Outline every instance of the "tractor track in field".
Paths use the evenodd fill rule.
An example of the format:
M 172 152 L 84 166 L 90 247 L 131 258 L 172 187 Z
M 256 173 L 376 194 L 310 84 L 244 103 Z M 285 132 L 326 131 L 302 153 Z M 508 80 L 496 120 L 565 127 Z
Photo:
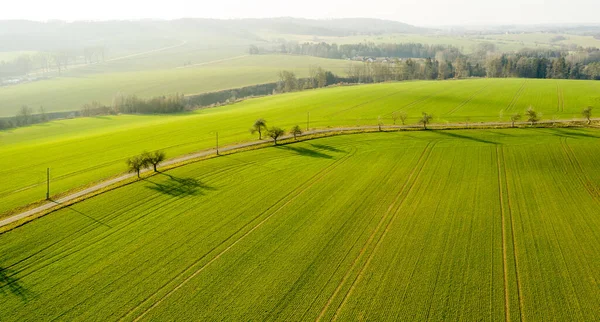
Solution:
M 505 213 L 504 198 L 503 194 L 504 186 L 502 179 L 502 168 L 500 160 L 501 153 L 501 147 L 496 146 L 496 158 L 498 175 L 498 179 L 499 199 L 501 211 L 502 250 L 503 256 L 503 265 L 504 287 L 504 295 L 505 321 L 510 322 L 510 296 L 509 292 L 508 271 L 508 261 L 506 239 L 506 231 L 505 222 L 506 224 Z
M 412 107 L 416 105 L 440 94 L 443 93 L 448 90 L 448 88 L 444 88 L 437 91 L 429 95 L 422 97 L 407 104 L 403 106 L 399 109 L 387 114 L 383 114 L 386 116 L 392 115 L 394 113 L 399 112 Z
M 391 203 L 386 212 L 357 256 L 341 281 L 333 293 L 317 318 L 316 321 L 321 321 L 329 309 L 331 305 L 349 278 L 353 270 L 355 269 L 380 230 L 390 214 L 396 208 L 396 204 L 402 195 L 408 196 L 419 176 L 430 155 L 433 148 L 432 144 L 430 142 L 424 149 L 417 162 L 415 167 L 407 180 L 400 190 L 395 200 Z M 381 242 L 384 238 L 397 213 L 397 209 L 393 213 L 391 220 L 387 224 L 383 233 L 377 241 L 375 247 L 372 251 L 370 256 L 362 267 L 357 276 L 354 280 L 349 290 L 345 295 L 340 305 L 337 309 L 332 319 L 333 321 L 337 318 L 339 311 L 343 306 L 350 295 L 356 283 L 362 275 L 362 273 L 368 265 Z M 406 197 L 400 202 L 397 208 L 399 209 Z M 414 181 L 410 182 L 415 176 L 415 172 L 418 172 Z M 404 193 L 408 185 L 410 186 L 406 194 Z
M 363 225 L 365 226 L 357 237 L 342 258 L 338 263 L 327 280 L 327 281 L 312 300 L 302 315 L 301 320 L 306 320 L 305 316 L 317 300 L 319 296 L 333 278 L 340 268 L 345 259 L 349 257 L 356 245 L 359 244 L 360 238 L 368 229 L 369 223 L 373 218 L 372 218 Z M 335 242 L 337 239 L 336 237 L 344 232 L 343 228 L 350 224 L 350 218 L 353 218 L 348 215 L 349 219 L 343 222 L 341 229 L 336 232 L 333 236 L 328 239 L 327 246 L 323 247 L 318 256 L 312 261 L 310 266 L 304 271 L 310 271 L 313 265 L 315 265 L 322 254 L 329 252 L 329 245 Z M 401 163 L 395 163 L 386 173 L 385 178 L 391 178 L 390 173 L 394 173 Z M 293 292 L 288 291 L 284 297 L 278 303 L 275 307 L 279 309 L 287 296 Z M 294 283 L 294 287 L 304 285 L 301 282 L 301 278 Z M 277 313 L 271 313 L 269 317 L 279 314 L 281 310 L 280 308 Z M 364 203 L 366 198 L 357 204 L 361 205 Z M 356 209 L 361 209 L 361 207 L 357 205 Z M 356 212 L 355 210 L 352 215 Z
M 524 80 L 522 84 L 513 97 L 513 98 L 509 104 L 506 109 L 506 111 L 509 111 L 513 109 L 516 105 L 521 96 L 526 88 L 527 80 Z
M 359 107 L 375 102 L 398 94 L 407 91 L 404 89 L 388 94 L 369 100 L 360 103 L 352 106 L 350 107 L 327 115 L 328 118 L 331 117 L 344 113 Z
M 354 155 L 357 150 L 353 150 L 345 156 L 337 160 L 317 173 L 295 189 L 282 197 L 270 207 L 258 215 L 246 225 L 239 229 L 227 238 L 185 269 L 178 275 L 166 283 L 155 292 L 149 296 L 135 307 L 131 309 L 118 320 L 124 320 L 131 316 L 131 314 L 146 304 L 161 291 L 166 290 L 169 284 L 190 272 L 194 267 L 197 264 L 209 254 L 223 245 L 240 232 L 259 219 L 259 222 L 235 240 L 228 246 L 199 268 L 194 271 L 182 281 L 164 295 L 159 297 L 151 306 L 143 311 L 132 320 L 138 321 L 144 317 L 150 311 L 158 306 L 165 300 L 199 274 L 210 265 L 253 232 L 259 228 L 282 209 L 296 199 L 315 184 L 319 182 L 327 175 Z M 264 218 L 260 220 L 262 216 L 268 212 L 272 212 Z
M 516 241 L 514 232 L 515 228 L 513 216 L 513 213 L 510 196 L 510 187 L 508 181 L 508 176 L 506 170 L 506 162 L 504 154 L 502 148 L 500 148 L 500 158 L 502 162 L 502 175 L 504 178 L 504 184 L 506 188 L 506 197 L 508 209 L 509 219 L 511 227 L 511 234 L 510 239 L 512 242 L 512 248 L 514 261 L 515 277 L 519 307 L 519 317 L 520 321 L 524 321 L 523 310 L 524 304 L 521 283 L 519 273 L 519 263 L 518 259 Z M 503 222 L 503 228 L 506 226 Z
M 563 90 L 560 86 L 559 81 L 556 81 L 557 95 L 557 112 L 564 112 L 564 94 Z
M 487 84 L 472 94 L 469 98 L 462 102 L 450 111 L 445 114 L 446 115 L 451 115 L 469 103 L 477 96 L 487 88 L 491 85 Z
M 568 144 L 566 138 L 561 138 L 561 145 L 571 165 L 574 168 L 578 170 L 576 175 L 578 179 L 592 198 L 595 201 L 600 204 L 600 187 L 597 186 L 587 178 L 581 175 L 585 173 L 583 168 L 572 149 Z
M 145 215 L 141 214 L 139 216 L 133 217 L 106 231 L 106 234 L 94 236 L 86 245 L 74 251 L 72 246 L 77 243 L 77 239 L 72 241 L 55 250 L 56 251 L 53 255 L 40 258 L 33 262 L 26 265 L 13 273 L 15 275 L 31 268 L 39 264 L 39 266 L 22 276 L 21 278 L 29 275 L 51 264 L 92 246 L 110 236 L 119 232 L 133 222 L 137 221 Z M 66 237 L 61 239 L 34 253 L 8 266 L 9 268 L 31 259 L 36 255 L 46 251 L 59 242 L 69 239 L 70 237 L 80 233 L 88 228 L 93 227 L 78 237 L 82 238 L 94 231 L 94 226 L 99 227 L 92 222 Z M 129 204 L 122 209 L 123 213 L 130 209 L 135 208 L 140 204 L 145 204 L 154 198 L 154 195 L 150 195 L 145 198 Z M 241 168 L 233 165 L 201 177 L 202 178 L 208 178 L 220 174 L 229 170 L 237 170 Z M 158 205 L 162 208 L 178 200 L 174 199 L 170 202 L 166 203 L 162 201 L 155 205 L 151 205 L 151 207 L 146 209 L 143 213 L 147 213 L 152 212 Z M 113 213 L 112 215 L 101 219 L 104 221 L 109 221 L 120 215 L 120 213 Z

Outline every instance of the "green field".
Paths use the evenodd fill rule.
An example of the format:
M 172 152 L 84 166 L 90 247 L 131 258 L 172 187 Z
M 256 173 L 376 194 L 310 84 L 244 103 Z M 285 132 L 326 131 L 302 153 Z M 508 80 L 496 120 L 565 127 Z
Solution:
M 310 65 L 320 66 L 343 76 L 349 63 L 345 61 L 303 56 L 262 55 L 233 58 L 229 56 L 223 58 L 229 60 L 184 68 L 177 68 L 124 72 L 94 72 L 92 67 L 82 70 L 75 70 L 66 76 L 21 85 L 0 87 L 0 116 L 14 116 L 22 105 L 27 105 L 35 110 L 42 106 L 48 111 L 77 111 L 85 104 L 95 100 L 105 104 L 111 104 L 116 93 L 135 94 L 141 97 L 151 97 L 174 93 L 195 94 L 277 81 L 279 70 L 294 70 L 300 78 L 307 76 Z
M 580 113 L 584 106 L 600 106 L 600 82 L 588 81 L 503 79 L 482 79 L 454 81 L 408 82 L 331 88 L 280 95 L 249 100 L 229 106 L 200 110 L 189 114 L 157 116 L 135 116 L 127 115 L 55 121 L 50 123 L 0 132 L 0 146 L 4 157 L 0 159 L 0 175 L 3 179 L 0 189 L 0 213 L 43 199 L 45 195 L 46 167 L 52 168 L 52 195 L 117 174 L 125 170 L 125 159 L 146 150 L 162 149 L 171 157 L 214 147 L 215 132 L 219 131 L 221 145 L 258 139 L 248 132 L 255 119 L 265 118 L 269 124 L 289 129 L 297 123 L 304 127 L 310 111 L 310 128 L 325 128 L 331 126 L 375 125 L 380 115 L 385 124 L 391 124 L 391 112 L 404 110 L 409 116 L 408 123 L 415 124 L 422 111 L 435 114 L 435 123 L 477 121 L 507 121 L 511 114 L 524 111 L 530 104 L 542 114 L 542 119 L 562 119 L 581 118 Z
M 0 236 L 0 264 L 3 282 L 10 281 L 0 291 L 0 315 L 3 321 L 60 320 L 197 320 L 451 320 L 488 321 L 595 320 L 600 306 L 600 216 L 599 129 L 516 129 L 512 130 L 471 130 L 375 133 L 339 136 L 223 156 L 181 167 L 92 198 L 46 216 Z

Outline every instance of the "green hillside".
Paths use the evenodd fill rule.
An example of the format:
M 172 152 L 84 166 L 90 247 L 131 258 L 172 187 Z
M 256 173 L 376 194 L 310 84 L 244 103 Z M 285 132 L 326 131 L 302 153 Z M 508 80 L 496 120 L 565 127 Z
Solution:
M 325 128 L 331 126 L 375 125 L 379 115 L 385 124 L 392 124 L 391 116 L 394 111 L 405 112 L 409 115 L 408 123 L 415 124 L 423 111 L 433 113 L 435 123 L 509 120 L 510 115 L 522 112 L 531 105 L 547 120 L 580 118 L 583 107 L 600 105 L 600 82 L 588 81 L 503 79 L 480 79 L 478 80 L 411 82 L 329 88 L 254 99 L 223 107 L 204 109 L 188 114 L 156 116 L 134 116 L 126 115 L 56 121 L 50 123 L 0 132 L 0 146 L 4 157 L 0 159 L 0 175 L 4 181 L 0 188 L 0 213 L 45 198 L 46 167 L 52 168 L 52 193 L 55 194 L 117 174 L 125 170 L 125 159 L 146 150 L 152 151 L 162 149 L 171 157 L 214 147 L 215 132 L 219 132 L 221 145 L 258 139 L 248 131 L 257 118 L 265 118 L 270 126 L 276 125 L 288 129 L 297 124 L 305 127 L 310 112 L 310 128 Z
M 105 104 L 111 104 L 116 93 L 135 94 L 141 97 L 151 97 L 174 93 L 195 94 L 277 81 L 279 72 L 284 69 L 295 71 L 299 77 L 306 77 L 310 66 L 318 66 L 343 76 L 350 62 L 346 61 L 303 56 L 268 55 L 254 56 L 230 55 L 215 57 L 210 61 L 201 60 L 198 64 L 182 68 L 157 69 L 117 72 L 112 71 L 114 65 L 123 62 L 119 61 L 102 66 L 93 66 L 73 70 L 64 76 L 20 85 L 0 87 L 0 116 L 14 116 L 22 105 L 27 105 L 36 112 L 41 105 L 48 111 L 77 111 L 85 104 L 95 100 Z M 182 67 L 184 61 L 177 59 L 177 66 Z M 130 66 L 136 62 L 123 63 Z
M 262 320 L 482 320 L 595 320 L 600 302 L 597 280 L 600 273 L 600 219 L 597 215 L 600 206 L 599 131 L 595 129 L 509 129 L 493 130 L 398 132 L 338 136 L 224 156 L 171 170 L 67 207 L 0 236 L 0 269 L 2 280 L 11 283 L 0 289 L 0 315 L 3 321 L 49 320 Z

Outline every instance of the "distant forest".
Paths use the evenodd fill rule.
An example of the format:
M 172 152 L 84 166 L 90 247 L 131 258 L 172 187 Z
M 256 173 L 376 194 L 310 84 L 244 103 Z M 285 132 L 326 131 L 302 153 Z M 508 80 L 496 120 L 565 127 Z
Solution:
M 315 56 L 324 58 L 358 60 L 372 64 L 363 68 L 379 70 L 379 77 L 388 80 L 425 79 L 439 79 L 473 77 L 509 77 L 532 78 L 578 79 L 587 79 L 600 80 L 600 49 L 579 47 L 575 51 L 543 49 L 526 49 L 513 53 L 497 53 L 494 44 L 482 44 L 471 54 L 463 54 L 457 47 L 440 45 L 430 45 L 415 43 L 393 44 L 382 44 L 368 43 L 339 45 L 324 43 L 283 43 L 273 48 L 267 49 L 252 46 L 248 49 L 250 54 L 274 53 Z M 360 75 L 354 70 L 349 72 L 348 77 L 356 79 L 361 82 L 378 81 L 366 75 L 366 71 Z

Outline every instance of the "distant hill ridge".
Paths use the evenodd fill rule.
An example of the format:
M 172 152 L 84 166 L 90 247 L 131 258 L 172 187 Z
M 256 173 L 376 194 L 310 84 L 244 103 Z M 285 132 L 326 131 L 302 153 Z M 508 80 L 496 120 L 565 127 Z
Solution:
M 99 40 L 116 37 L 120 39 L 133 38 L 137 41 L 146 41 L 173 38 L 193 39 L 208 33 L 214 36 L 225 35 L 229 36 L 233 35 L 250 39 L 255 38 L 257 32 L 269 31 L 274 33 L 325 36 L 342 36 L 393 33 L 425 33 L 428 29 L 418 27 L 395 21 L 364 18 L 329 19 L 323 20 L 283 17 L 279 18 L 218 20 L 218 19 L 189 18 L 173 20 L 132 20 L 98 21 L 77 21 L 73 22 L 55 21 L 42 22 L 22 20 L 8 20 L 0 21 L 0 51 L 35 50 L 52 50 L 65 47 L 78 47 L 96 44 Z

